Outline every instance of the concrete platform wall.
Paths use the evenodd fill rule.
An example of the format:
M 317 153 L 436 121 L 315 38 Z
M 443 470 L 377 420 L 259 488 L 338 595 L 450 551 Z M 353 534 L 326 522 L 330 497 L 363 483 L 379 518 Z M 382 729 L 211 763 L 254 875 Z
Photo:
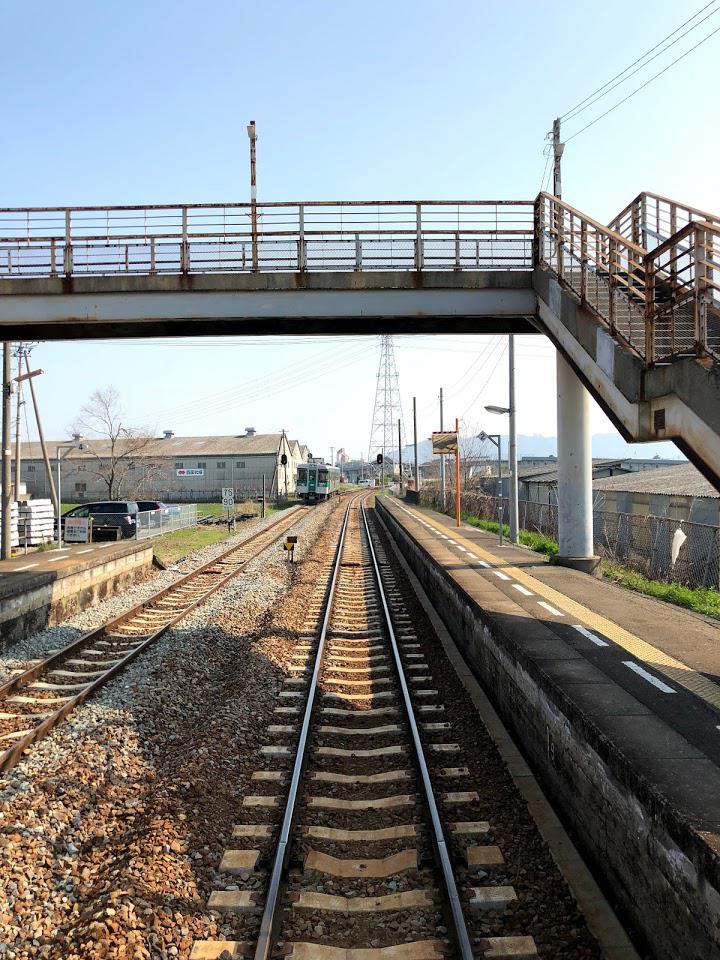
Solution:
M 708 960 L 720 956 L 720 862 L 717 852 L 697 833 L 644 780 L 622 754 L 594 726 L 448 574 L 436 565 L 380 502 L 380 516 L 439 612 L 452 636 L 518 742 L 594 870 L 627 921 L 638 930 L 658 960 Z
M 0 649 L 5 650 L 23 638 L 48 626 L 57 625 L 101 600 L 118 594 L 134 584 L 150 576 L 153 570 L 153 548 L 150 542 L 142 542 L 113 553 L 97 565 L 81 564 L 71 570 L 37 574 L 31 577 L 7 574 L 0 588 Z

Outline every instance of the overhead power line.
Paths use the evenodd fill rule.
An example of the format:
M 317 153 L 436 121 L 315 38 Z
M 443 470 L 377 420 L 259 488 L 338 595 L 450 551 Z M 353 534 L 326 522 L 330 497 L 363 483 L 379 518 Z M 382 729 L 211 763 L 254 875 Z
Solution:
M 720 31 L 720 26 L 695 44 L 656 74 L 590 122 L 566 139 L 566 143 L 577 137 L 598 122 L 603 119 L 638 93 L 644 89 L 699 47 L 705 43 Z
M 719 11 L 717 0 L 712 0 L 642 55 L 592 93 L 561 115 L 560 119 L 566 121 L 583 112 L 600 99 L 604 97 L 669 49 Z M 711 7 L 715 8 L 702 19 L 696 22 L 680 36 L 663 46 L 669 40 L 690 23 Z M 655 50 L 659 50 L 651 57 Z

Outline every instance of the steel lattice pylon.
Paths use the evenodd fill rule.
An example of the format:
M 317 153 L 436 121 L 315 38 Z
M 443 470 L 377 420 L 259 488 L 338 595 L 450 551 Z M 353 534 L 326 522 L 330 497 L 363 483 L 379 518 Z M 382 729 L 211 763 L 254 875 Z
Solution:
M 393 455 L 393 474 L 398 466 L 396 452 L 398 441 L 398 419 L 401 425 L 401 443 L 404 448 L 405 438 L 399 387 L 399 379 L 394 355 L 393 336 L 383 335 L 381 339 L 381 353 L 377 379 L 376 393 L 368 454 L 368 462 L 372 467 L 379 452 L 386 461 L 388 456 Z

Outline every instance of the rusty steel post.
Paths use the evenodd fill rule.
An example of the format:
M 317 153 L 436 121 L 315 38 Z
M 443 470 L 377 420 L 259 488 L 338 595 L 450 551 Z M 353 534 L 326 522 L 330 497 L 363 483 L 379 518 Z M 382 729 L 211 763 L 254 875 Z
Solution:
M 415 269 L 420 272 L 423 268 L 423 250 L 422 227 L 422 208 L 420 203 L 416 203 L 416 229 L 415 252 Z
M 256 145 L 257 137 L 255 121 L 252 119 L 247 127 L 247 131 L 250 142 L 250 174 L 251 196 L 251 227 L 252 249 L 252 271 L 256 273 L 259 267 L 258 248 L 257 191 L 256 164 Z
M 707 232 L 700 227 L 695 227 L 695 241 L 693 246 L 695 281 L 694 313 L 695 331 L 695 349 L 698 355 L 702 355 L 705 351 L 707 344 L 707 303 L 706 299 L 707 281 L 707 257 L 706 253 L 707 243 Z
M 65 209 L 65 237 L 63 261 L 63 268 L 66 276 L 70 276 L 73 271 L 73 256 L 71 230 L 71 210 Z
M 652 366 L 655 361 L 655 296 L 654 292 L 655 284 L 655 275 L 652 254 L 647 254 L 644 258 L 645 288 L 645 361 L 648 366 Z

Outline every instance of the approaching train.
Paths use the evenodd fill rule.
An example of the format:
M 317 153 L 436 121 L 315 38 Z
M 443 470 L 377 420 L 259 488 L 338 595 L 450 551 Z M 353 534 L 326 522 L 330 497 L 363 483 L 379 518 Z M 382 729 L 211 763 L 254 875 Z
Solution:
M 298 497 L 307 502 L 316 502 L 326 500 L 335 495 L 338 491 L 340 480 L 340 469 L 321 463 L 308 463 L 298 466 L 296 492 Z

